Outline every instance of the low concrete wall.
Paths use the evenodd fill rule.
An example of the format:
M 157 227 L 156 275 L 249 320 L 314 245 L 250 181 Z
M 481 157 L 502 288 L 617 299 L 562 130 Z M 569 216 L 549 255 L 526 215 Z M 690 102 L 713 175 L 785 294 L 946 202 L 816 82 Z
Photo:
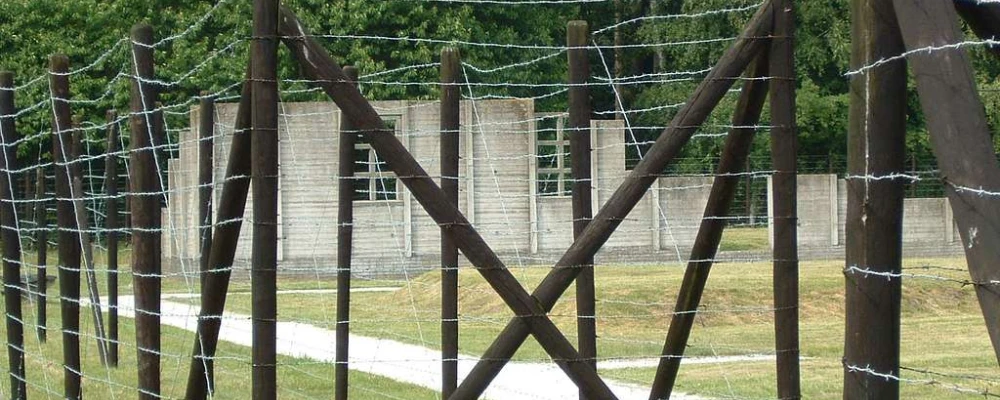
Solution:
M 572 243 L 572 208 L 570 196 L 539 195 L 536 178 L 544 157 L 538 154 L 536 142 L 537 115 L 531 100 L 493 100 L 462 104 L 460 187 L 459 207 L 495 252 L 505 255 L 509 265 L 541 265 L 555 261 Z M 283 272 L 325 274 L 337 271 L 337 138 L 341 113 L 331 102 L 283 103 L 279 129 L 281 174 L 279 181 L 279 258 Z M 690 252 L 711 190 L 713 178 L 702 176 L 660 177 L 614 232 L 596 258 L 605 262 L 684 263 Z M 404 274 L 437 267 L 441 231 L 400 182 L 394 200 L 356 200 L 353 255 L 355 271 L 367 275 Z M 197 189 L 198 131 L 194 129 L 181 131 L 178 158 L 168 161 L 169 202 L 164 209 L 163 255 L 178 272 L 191 273 L 197 269 L 198 252 Z M 798 182 L 799 241 L 803 257 L 841 257 L 845 234 L 846 185 L 834 175 L 799 175 Z M 381 114 L 398 122 L 400 140 L 433 178 L 439 178 L 439 122 L 436 103 L 425 101 L 389 101 L 374 103 Z M 593 211 L 598 212 L 627 176 L 625 135 L 622 121 L 592 121 Z M 925 249 L 959 249 L 946 199 L 907 199 L 904 214 L 904 246 Z M 219 103 L 214 150 L 215 205 L 221 193 L 237 105 Z M 252 195 L 244 215 L 235 266 L 248 266 L 251 252 Z M 768 259 L 766 248 L 745 253 L 722 254 L 722 258 L 747 260 Z M 197 127 L 198 112 L 193 109 L 191 126 Z

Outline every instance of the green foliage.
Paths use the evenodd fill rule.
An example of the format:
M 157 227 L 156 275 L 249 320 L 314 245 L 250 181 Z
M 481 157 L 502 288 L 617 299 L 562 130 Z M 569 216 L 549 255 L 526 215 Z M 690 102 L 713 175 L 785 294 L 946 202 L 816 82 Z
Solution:
M 538 111 L 560 111 L 566 108 L 566 97 L 559 86 L 566 80 L 565 52 L 552 48 L 564 45 L 566 21 L 583 18 L 595 29 L 640 16 L 687 14 L 740 7 L 746 10 L 697 17 L 648 20 L 621 25 L 618 32 L 625 49 L 613 49 L 614 30 L 599 33 L 593 37 L 601 52 L 592 51 L 592 83 L 611 76 L 653 76 L 651 84 L 635 78 L 621 83 L 621 96 L 627 109 L 653 109 L 629 115 L 631 125 L 650 128 L 634 130 L 638 142 L 654 139 L 678 109 L 666 106 L 684 103 L 708 67 L 712 66 L 732 41 L 712 39 L 737 37 L 754 10 L 754 0 L 629 0 L 561 5 L 487 5 L 463 3 L 343 0 L 290 0 L 286 2 L 340 62 L 358 66 L 363 76 L 362 90 L 372 99 L 432 99 L 437 97 L 437 58 L 442 48 L 453 44 L 461 49 L 470 86 L 462 89 L 465 96 L 538 97 Z M 250 2 L 233 0 L 210 2 L 198 0 L 7 0 L 0 11 L 0 68 L 15 71 L 20 85 L 31 83 L 18 93 L 18 106 L 34 110 L 18 121 L 20 133 L 31 138 L 19 153 L 30 162 L 47 157 L 50 123 L 46 69 L 49 54 L 66 53 L 76 73 L 70 78 L 75 99 L 73 109 L 87 127 L 103 123 L 105 109 L 127 110 L 131 57 L 128 33 L 133 23 L 153 23 L 157 38 L 175 37 L 157 47 L 157 79 L 173 84 L 163 90 L 160 101 L 169 107 L 168 126 L 186 126 L 184 113 L 202 91 L 235 97 L 247 66 L 251 19 Z M 798 104 L 802 154 L 845 159 L 848 104 L 848 71 L 850 56 L 850 10 L 847 2 L 797 2 L 796 60 L 799 82 Z M 971 50 L 991 127 L 1000 126 L 1000 80 L 1000 65 L 983 49 Z M 322 93 L 307 90 L 289 56 L 283 50 L 280 68 L 286 100 L 322 100 Z M 909 102 L 910 152 L 919 159 L 930 158 L 919 102 L 911 95 Z M 719 133 L 728 125 L 736 95 L 727 96 L 701 133 Z M 708 167 L 720 151 L 721 140 L 696 140 L 683 156 L 702 158 Z M 592 92 L 594 106 L 601 118 L 609 118 L 617 100 L 610 90 L 597 86 Z M 766 133 L 755 144 L 755 156 L 768 154 Z M 101 129 L 91 129 L 86 133 L 94 139 L 103 134 Z M 422 41 L 396 40 L 392 38 L 418 38 Z

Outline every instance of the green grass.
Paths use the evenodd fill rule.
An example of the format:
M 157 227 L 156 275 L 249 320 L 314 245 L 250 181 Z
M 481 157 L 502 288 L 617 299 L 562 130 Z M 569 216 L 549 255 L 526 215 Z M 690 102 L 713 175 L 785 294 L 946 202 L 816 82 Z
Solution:
M 135 398 L 136 392 L 137 370 L 133 320 L 120 318 L 120 363 L 118 368 L 107 368 L 99 364 L 96 341 L 93 336 L 92 318 L 88 307 L 81 307 L 81 327 L 86 336 L 81 338 L 81 343 L 84 395 L 92 399 Z M 25 331 L 26 366 L 30 398 L 61 398 L 63 385 L 62 340 L 57 285 L 48 289 L 48 340 L 42 344 L 35 335 L 35 305 L 26 301 L 22 303 L 24 319 L 31 324 Z M 332 398 L 334 382 L 333 364 L 306 359 L 280 356 L 278 370 L 279 398 Z M 183 398 L 194 333 L 165 326 L 162 331 L 162 392 L 168 398 Z M 251 348 L 220 342 L 216 364 L 218 390 L 215 399 L 250 399 Z M 367 399 L 399 398 L 434 399 L 439 396 L 433 391 L 374 375 L 351 371 L 350 398 Z M 183 279 L 171 278 L 163 281 L 164 292 L 189 292 L 187 283 Z M 283 280 L 283 287 L 300 288 L 314 288 L 325 283 L 305 279 Z M 130 277 L 123 273 L 121 281 L 121 294 L 131 294 Z M 7 352 L 0 353 L 0 374 L 7 376 Z M 249 282 L 236 280 L 232 286 L 235 291 L 249 291 Z M 9 388 L 6 379 L 0 382 L 0 398 L 8 398 Z M 0 323 L 0 340 L 6 340 L 6 326 Z M 104 265 L 103 254 L 95 254 L 97 265 Z M 127 258 L 121 257 L 122 265 L 127 267 Z M 102 273 L 101 290 L 105 289 Z M 83 296 L 87 293 L 84 283 Z
M 719 249 L 722 251 L 764 251 L 770 249 L 770 244 L 768 230 L 767 228 L 749 227 L 729 227 L 724 230 Z
M 958 283 L 921 278 L 905 279 L 902 330 L 902 366 L 918 370 L 929 370 L 946 376 L 931 375 L 905 370 L 902 377 L 916 381 L 902 384 L 904 398 L 962 398 L 970 395 L 957 392 L 954 387 L 997 392 L 1000 378 L 973 289 Z M 599 352 L 601 357 L 652 357 L 660 352 L 683 271 L 679 266 L 597 267 Z M 690 356 L 772 354 L 774 344 L 770 263 L 752 264 L 719 264 L 712 271 L 686 354 Z M 801 338 L 803 389 L 805 398 L 841 398 L 844 300 L 843 262 L 802 262 L 801 267 Z M 414 279 L 395 293 L 352 293 L 352 328 L 353 333 L 388 338 L 435 348 L 439 347 L 440 274 L 433 272 Z M 773 361 L 684 366 L 676 390 L 720 397 L 775 398 Z M 460 275 L 461 349 L 466 354 L 481 354 L 512 316 L 506 306 L 474 270 L 463 270 Z M 335 295 L 286 295 L 279 295 L 279 318 L 304 322 L 333 329 Z M 906 261 L 907 272 L 968 279 L 963 259 L 923 259 Z M 576 329 L 572 286 L 550 315 L 573 342 Z M 604 370 L 604 375 L 648 386 L 655 369 Z M 512 271 L 530 289 L 548 272 L 548 268 L 525 268 Z M 522 360 L 544 361 L 548 357 L 531 338 L 515 357 Z M 229 304 L 229 310 L 249 314 L 249 298 L 236 297 Z

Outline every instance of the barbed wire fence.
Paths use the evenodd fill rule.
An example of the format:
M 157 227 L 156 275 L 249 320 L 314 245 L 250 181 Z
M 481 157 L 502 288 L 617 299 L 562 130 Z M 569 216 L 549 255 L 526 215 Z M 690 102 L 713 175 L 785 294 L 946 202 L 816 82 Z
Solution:
M 738 137 L 769 145 L 778 126 L 768 118 L 733 121 L 741 97 L 771 85 L 775 71 L 715 76 L 711 67 L 632 74 L 615 69 L 613 54 L 675 48 L 721 55 L 738 43 L 781 42 L 770 30 L 759 38 L 738 32 L 622 43 L 614 39 L 615 28 L 690 20 L 749 21 L 781 2 L 730 1 L 688 5 L 679 13 L 587 27 L 585 45 L 493 42 L 487 34 L 470 41 L 416 35 L 386 36 L 350 31 L 290 35 L 282 30 L 276 39 L 307 49 L 280 61 L 316 62 L 313 44 L 330 49 L 337 42 L 424 44 L 435 50 L 454 48 L 464 56 L 451 82 L 434 79 L 443 62 L 380 66 L 346 82 L 325 76 L 279 74 L 277 120 L 277 316 L 270 319 L 254 315 L 253 234 L 253 195 L 239 201 L 251 186 L 251 135 L 250 88 L 260 81 L 233 69 L 245 67 L 251 43 L 263 38 L 238 26 L 191 65 L 158 54 L 197 48 L 220 14 L 235 11 L 235 3 L 222 0 L 181 30 L 147 40 L 132 35 L 79 61 L 54 56 L 51 72 L 0 80 L 4 172 L 1 177 L 4 258 L 8 385 L 0 385 L 0 398 L 140 397 L 147 398 L 237 397 L 251 394 L 250 376 L 262 366 L 253 356 L 255 324 L 265 319 L 274 326 L 278 395 L 290 398 L 330 398 L 339 367 L 337 395 L 355 398 L 439 398 L 441 390 L 499 398 L 550 399 L 577 396 L 577 387 L 552 360 L 551 345 L 530 338 L 486 389 L 461 381 L 492 355 L 491 342 L 531 315 L 509 311 L 479 267 L 460 256 L 457 265 L 441 267 L 441 224 L 428 216 L 398 168 L 398 158 L 377 149 L 375 134 L 391 133 L 435 182 L 454 181 L 458 209 L 522 286 L 545 288 L 549 270 L 593 270 L 595 312 L 577 310 L 581 292 L 552 303 L 543 313 L 574 346 L 592 340 L 597 352 L 588 357 L 618 398 L 647 398 L 661 363 L 684 360 L 675 391 L 711 398 L 774 398 L 775 358 L 800 348 L 775 349 L 775 314 L 789 309 L 773 305 L 770 229 L 777 223 L 768 189 L 776 173 L 795 172 L 773 167 L 770 156 L 746 155 L 738 165 L 727 164 L 726 142 Z M 963 330 L 980 321 L 970 288 L 990 288 L 993 283 L 969 276 L 964 260 L 953 258 L 905 261 L 898 270 L 884 271 L 869 263 L 802 263 L 802 305 L 797 304 L 804 394 L 839 393 L 844 371 L 890 381 L 912 395 L 995 397 L 997 381 L 992 356 L 927 361 L 910 355 L 936 345 L 964 349 L 956 358 L 990 349 L 986 334 L 974 343 L 943 344 L 904 329 Z M 842 285 L 845 273 L 879 286 L 905 280 L 916 292 L 951 298 L 947 304 L 902 309 L 903 362 L 896 371 L 842 360 L 843 328 Z M 694 151 L 641 178 L 651 182 L 626 218 L 616 221 L 594 263 L 554 264 L 574 249 L 574 187 L 586 184 L 597 225 L 606 206 L 653 150 L 660 131 L 689 130 Z M 868 156 L 860 174 L 848 160 L 807 156 L 797 158 L 797 173 L 835 174 L 833 196 L 859 181 L 866 191 L 883 181 L 912 184 L 903 195 L 937 198 L 958 193 L 992 200 L 1000 188 L 947 178 L 932 159 L 918 159 L 896 171 L 871 170 Z M 369 99 L 385 127 L 374 133 L 325 96 L 349 83 L 367 95 L 385 87 L 416 87 L 435 96 L 402 100 Z M 873 74 L 895 61 L 994 46 L 993 40 L 964 38 L 901 51 L 855 64 L 843 79 Z M 719 108 L 695 126 L 667 125 L 663 116 L 683 115 L 697 86 L 727 80 L 740 86 L 722 91 Z M 442 102 L 435 95 L 450 88 L 459 93 L 456 175 L 442 174 Z M 512 71 L 568 70 L 566 57 L 581 51 L 591 68 L 583 82 L 523 80 Z M 421 0 L 487 7 L 571 7 L 605 0 Z M 705 272 L 716 264 L 701 304 L 673 302 L 687 269 Z M 585 113 L 588 129 L 582 129 L 569 110 L 573 91 L 611 98 L 613 107 Z M 344 154 L 351 154 L 351 222 L 339 220 L 338 188 Z M 680 94 L 655 107 L 628 103 L 624 92 L 666 86 Z M 586 130 L 591 178 L 575 176 L 573 141 Z M 728 182 L 733 192 L 715 216 L 702 217 L 718 182 Z M 695 326 L 689 337 L 666 342 L 681 352 L 664 354 L 664 337 L 680 318 Z M 517 53 L 517 61 L 497 64 L 467 56 L 476 48 Z M 737 227 L 712 241 L 699 240 L 699 228 L 717 221 Z M 348 226 L 353 237 L 348 266 L 338 260 L 338 229 Z M 442 315 L 448 285 L 454 285 L 454 315 Z M 201 83 L 223 72 L 226 84 L 206 89 Z M 145 53 L 155 59 L 155 72 L 139 69 Z M 951 307 L 974 314 L 947 318 Z M 596 338 L 577 333 L 596 324 Z M 457 327 L 457 343 L 441 339 Z

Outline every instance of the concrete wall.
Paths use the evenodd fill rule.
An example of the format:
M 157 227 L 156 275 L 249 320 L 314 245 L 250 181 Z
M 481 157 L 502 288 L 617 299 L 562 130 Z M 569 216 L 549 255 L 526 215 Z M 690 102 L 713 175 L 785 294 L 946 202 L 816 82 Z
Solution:
M 846 241 L 845 225 L 847 209 L 847 186 L 845 181 L 833 175 L 800 175 L 798 179 L 798 211 L 799 215 L 798 234 L 800 247 L 806 249 L 807 254 L 815 250 L 836 257 L 837 249 L 841 250 Z M 947 198 L 912 198 L 904 200 L 903 241 L 904 250 L 910 255 L 914 251 L 923 255 L 947 255 L 960 253 L 961 249 Z
M 570 196 L 542 196 L 535 192 L 538 161 L 535 142 L 536 116 L 532 100 L 493 100 L 461 103 L 460 190 L 459 207 L 487 242 L 511 265 L 543 265 L 558 259 L 572 243 L 572 209 Z M 337 179 L 340 112 L 332 102 L 282 103 L 279 127 L 280 186 L 279 191 L 279 258 L 283 272 L 334 273 L 337 253 Z M 598 262 L 684 262 L 694 241 L 710 191 L 712 177 L 660 177 L 613 234 L 598 255 Z M 440 230 L 400 182 L 395 200 L 355 201 L 354 270 L 364 274 L 397 274 L 434 268 L 438 262 Z M 198 245 L 197 197 L 198 131 L 194 129 L 180 133 L 178 158 L 168 161 L 169 202 L 164 211 L 164 253 L 173 269 L 191 273 L 197 269 Z M 806 258 L 811 254 L 835 254 L 844 242 L 843 222 L 846 216 L 846 185 L 834 175 L 800 175 L 799 180 L 799 239 Z M 399 139 L 432 177 L 440 179 L 438 103 L 423 101 L 389 101 L 374 103 L 381 115 L 398 119 Z M 592 121 L 593 209 L 598 211 L 626 178 L 624 128 L 620 121 Z M 957 239 L 945 199 L 907 199 L 904 239 L 909 243 L 932 243 L 951 248 Z M 218 104 L 214 147 L 215 205 L 221 195 L 237 104 Z M 246 206 L 235 265 L 238 269 L 249 265 L 251 249 L 252 195 Z M 191 112 L 191 127 L 197 127 L 198 111 Z

